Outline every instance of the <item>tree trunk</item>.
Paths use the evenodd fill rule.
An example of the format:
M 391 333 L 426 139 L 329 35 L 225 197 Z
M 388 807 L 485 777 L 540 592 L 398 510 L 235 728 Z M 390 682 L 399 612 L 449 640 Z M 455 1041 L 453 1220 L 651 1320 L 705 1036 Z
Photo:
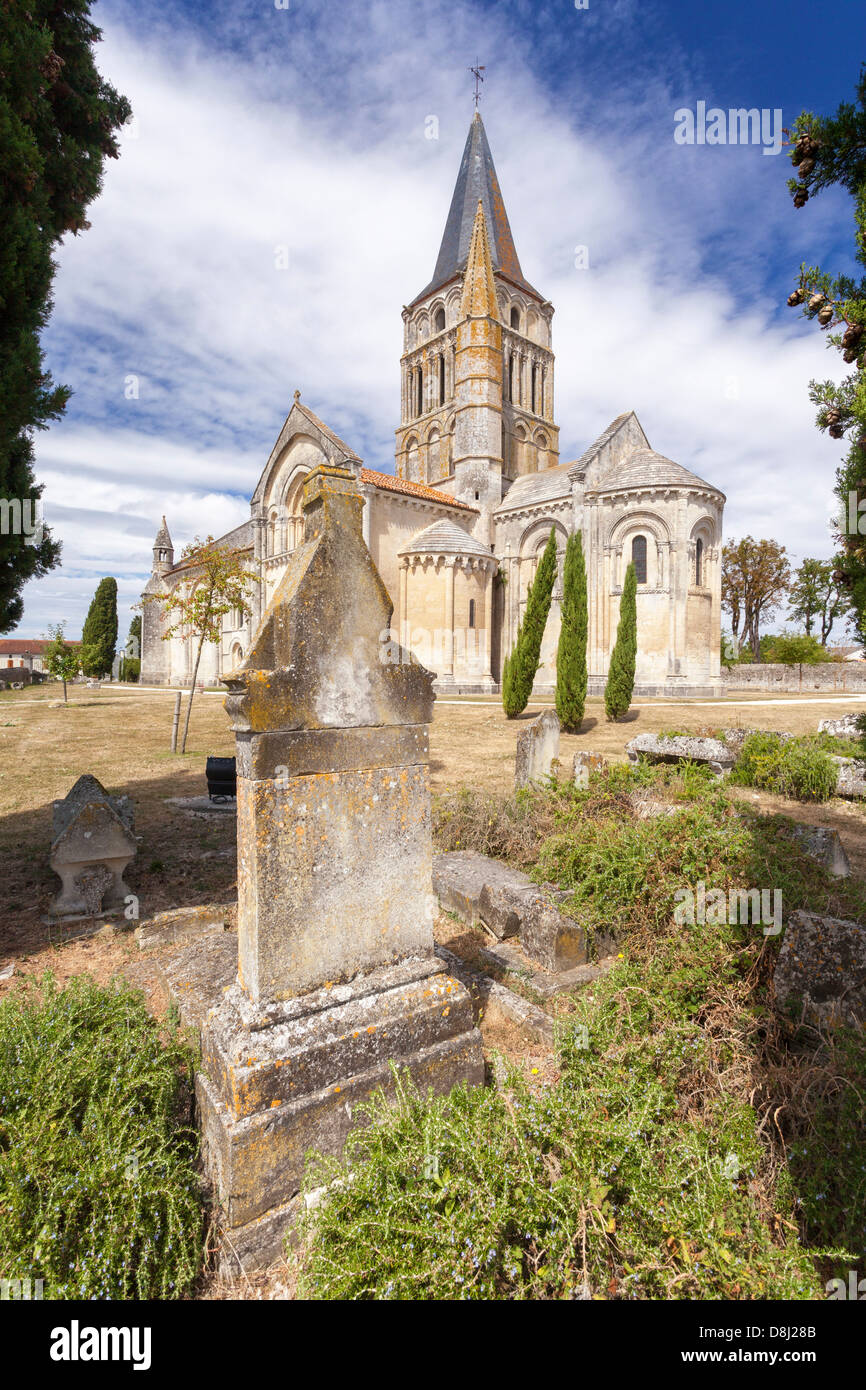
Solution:
M 67 683 L 65 677 L 63 680 L 64 699 L 64 703 L 68 703 L 67 688 Z
M 184 755 L 190 721 L 191 711 L 195 691 L 196 679 L 205 638 L 203 633 L 199 641 L 193 673 L 184 729 L 180 753 Z

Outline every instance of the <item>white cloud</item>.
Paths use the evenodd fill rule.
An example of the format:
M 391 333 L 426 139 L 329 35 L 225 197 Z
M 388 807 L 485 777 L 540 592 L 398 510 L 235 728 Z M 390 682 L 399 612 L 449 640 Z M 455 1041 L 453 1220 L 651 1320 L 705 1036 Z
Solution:
M 719 484 L 728 495 L 727 533 L 777 536 L 796 554 L 827 554 L 833 472 L 842 450 L 815 432 L 805 383 L 831 371 L 815 330 L 779 317 L 773 266 L 797 267 L 847 213 L 841 200 L 793 214 L 781 163 L 752 148 L 692 149 L 673 146 L 673 110 L 701 96 L 677 63 L 679 89 L 651 80 L 636 110 L 611 83 L 564 97 L 541 88 L 512 42 L 522 7 L 480 10 L 467 3 L 357 5 L 349 1 L 315 21 L 278 10 L 229 52 L 215 41 L 233 32 L 232 8 L 214 10 L 214 41 L 209 44 L 168 23 L 134 27 L 104 15 L 100 68 L 132 100 L 137 123 L 90 214 L 92 229 L 62 247 L 48 347 L 51 369 L 76 392 L 65 420 L 36 441 L 47 519 L 64 541 L 64 568 L 26 587 L 23 633 L 65 616 L 74 636 L 100 575 L 117 574 L 124 600 L 132 601 L 149 573 L 151 536 L 164 511 L 176 544 L 238 524 L 297 386 L 305 400 L 377 468 L 391 469 L 399 398 L 400 310 L 430 278 L 471 112 L 465 71 L 452 54 L 483 39 L 490 61 L 483 111 L 525 275 L 555 303 L 556 407 L 564 453 L 575 457 L 620 410 L 635 407 L 654 447 Z M 425 116 L 439 114 L 440 140 L 425 140 Z M 573 267 L 577 244 L 589 246 L 590 270 Z M 276 269 L 277 248 L 286 247 L 289 269 Z M 128 377 L 138 378 L 138 399 L 127 399 Z

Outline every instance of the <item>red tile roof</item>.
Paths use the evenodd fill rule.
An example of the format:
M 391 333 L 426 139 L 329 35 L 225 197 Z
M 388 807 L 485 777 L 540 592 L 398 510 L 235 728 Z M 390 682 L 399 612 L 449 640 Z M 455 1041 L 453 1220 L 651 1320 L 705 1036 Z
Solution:
M 371 484 L 382 489 L 416 497 L 473 512 L 479 510 L 466 503 L 457 500 L 446 493 L 430 486 L 397 478 L 393 475 L 380 473 L 366 468 L 360 468 L 360 482 Z
M 53 643 L 47 639 L 35 639 L 24 637 L 20 638 L 4 639 L 0 640 L 0 655 L 32 654 L 37 655 L 41 654 Z M 66 641 L 68 646 L 73 647 L 81 645 L 80 641 L 71 639 Z

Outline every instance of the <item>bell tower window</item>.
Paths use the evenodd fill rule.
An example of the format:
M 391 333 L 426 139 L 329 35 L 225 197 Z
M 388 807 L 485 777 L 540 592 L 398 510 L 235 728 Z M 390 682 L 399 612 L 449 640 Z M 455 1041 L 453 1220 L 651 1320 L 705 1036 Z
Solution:
M 440 307 L 436 311 L 434 317 L 434 332 L 439 333 L 445 329 L 445 313 L 444 308 Z

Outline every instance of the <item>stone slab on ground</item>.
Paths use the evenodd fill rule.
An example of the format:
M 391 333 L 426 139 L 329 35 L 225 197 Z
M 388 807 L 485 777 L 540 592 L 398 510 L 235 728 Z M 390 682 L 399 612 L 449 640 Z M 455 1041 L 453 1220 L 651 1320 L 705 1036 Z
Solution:
M 524 873 L 473 851 L 454 851 L 434 857 L 433 884 L 442 907 L 455 913 L 470 925 L 484 925 L 499 941 L 518 934 L 525 952 L 542 968 L 554 971 L 566 970 L 587 962 L 586 936 L 583 929 L 574 919 L 564 916 L 556 907 L 557 891 L 537 885 Z
M 550 777 L 558 766 L 561 728 L 559 720 L 554 710 L 545 710 L 518 735 L 515 762 L 515 787 L 520 788 Z
M 584 987 L 608 972 L 615 962 L 614 958 L 609 956 L 598 962 L 579 965 L 570 970 L 555 973 L 536 970 L 533 962 L 513 943 L 505 942 L 492 947 L 480 947 L 480 953 L 485 960 L 514 974 L 522 975 L 534 992 L 546 999 L 573 989 Z
M 185 939 L 225 932 L 229 925 L 229 914 L 234 910 L 235 904 L 217 904 L 213 903 L 175 909 L 159 913 L 141 923 L 135 930 L 135 937 L 141 950 L 172 944 Z
M 836 719 L 821 720 L 818 724 L 818 732 L 824 732 L 837 737 L 852 737 L 856 738 L 860 736 L 860 732 L 857 721 L 861 718 L 862 712 L 853 712 Z
M 794 827 L 795 837 L 807 853 L 824 867 L 835 877 L 844 878 L 850 876 L 851 867 L 838 831 L 824 827 L 818 827 L 808 824 L 799 824 Z
M 844 757 L 832 756 L 832 761 L 836 763 L 838 767 L 836 794 L 841 797 L 848 798 L 859 798 L 866 797 L 866 760 Z
M 708 765 L 717 776 L 731 769 L 736 761 L 736 753 L 728 744 L 720 739 L 685 735 L 669 737 L 648 733 L 638 735 L 626 745 L 626 752 L 631 762 L 636 762 L 642 757 L 653 763 L 675 764 L 687 761 Z
M 802 1001 L 806 1016 L 823 1025 L 846 1024 L 860 1028 L 866 1021 L 866 928 L 862 923 L 796 910 L 789 918 L 774 974 L 776 1000 L 781 1003 Z
M 554 1040 L 554 1023 L 552 1018 L 541 1009 L 511 989 L 480 971 L 474 970 L 448 949 L 437 945 L 436 952 L 456 978 L 472 989 L 482 1002 L 488 1005 L 492 1002 L 512 1021 L 525 1028 L 552 1047 Z
M 225 802 L 213 802 L 206 794 L 188 797 L 176 797 L 166 798 L 166 804 L 176 807 L 186 812 L 198 815 L 219 816 L 231 815 L 236 817 L 237 804 L 235 799 Z

